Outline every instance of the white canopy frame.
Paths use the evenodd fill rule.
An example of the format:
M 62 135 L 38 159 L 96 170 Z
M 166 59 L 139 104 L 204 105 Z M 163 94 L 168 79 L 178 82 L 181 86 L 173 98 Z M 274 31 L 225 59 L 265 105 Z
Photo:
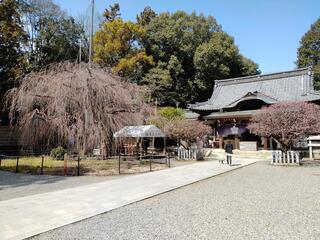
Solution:
M 159 128 L 154 125 L 144 125 L 140 126 L 127 126 L 118 131 L 119 132 L 114 133 L 114 137 L 117 138 L 153 138 L 158 137 L 163 138 L 166 136 L 165 135 Z
M 157 138 L 163 138 L 164 144 L 164 154 L 166 154 L 166 136 L 159 128 L 154 125 L 141 125 L 137 126 L 127 126 L 114 133 L 114 138 L 121 140 L 121 138 L 134 138 L 141 139 L 140 150 L 140 159 L 142 159 L 142 144 L 143 138 L 152 138 L 153 142 L 153 149 L 154 147 L 154 139 Z M 153 151 L 152 149 L 152 153 L 150 156 L 149 163 L 150 167 L 150 171 L 152 171 L 151 160 L 151 156 L 153 160 Z M 120 169 L 121 153 L 119 149 L 119 151 L 119 175 L 120 173 Z

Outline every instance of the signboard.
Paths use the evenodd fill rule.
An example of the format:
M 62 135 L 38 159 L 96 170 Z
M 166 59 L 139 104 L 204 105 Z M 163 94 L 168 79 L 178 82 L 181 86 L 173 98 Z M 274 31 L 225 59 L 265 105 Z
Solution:
M 257 151 L 257 142 L 249 141 L 243 142 L 245 141 L 240 141 L 240 150 L 245 151 Z
M 247 126 L 246 124 L 226 124 L 217 127 L 217 135 L 225 137 L 231 135 L 236 135 L 241 136 L 244 132 L 248 131 Z
M 100 156 L 101 154 L 100 149 L 93 149 L 93 155 L 96 156 Z
M 292 145 L 294 146 L 292 147 L 302 149 L 307 149 L 308 147 L 308 143 L 306 138 L 302 138 L 300 139 Z

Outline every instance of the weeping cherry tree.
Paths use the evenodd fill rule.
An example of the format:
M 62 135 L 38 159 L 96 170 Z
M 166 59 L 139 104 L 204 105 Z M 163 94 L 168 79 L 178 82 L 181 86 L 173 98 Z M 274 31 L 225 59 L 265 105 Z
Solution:
M 42 71 L 31 73 L 22 79 L 18 87 L 12 89 L 6 95 L 6 104 L 11 125 L 19 130 L 20 143 L 24 148 L 39 149 L 47 149 L 60 145 L 86 155 L 99 146 L 104 154 L 111 149 L 113 141 L 113 133 L 125 125 L 142 124 L 144 120 L 150 113 L 150 108 L 144 101 L 144 91 L 139 87 L 113 75 L 109 70 L 94 66 L 90 67 L 86 64 L 77 65 L 73 63 L 66 62 L 53 65 Z

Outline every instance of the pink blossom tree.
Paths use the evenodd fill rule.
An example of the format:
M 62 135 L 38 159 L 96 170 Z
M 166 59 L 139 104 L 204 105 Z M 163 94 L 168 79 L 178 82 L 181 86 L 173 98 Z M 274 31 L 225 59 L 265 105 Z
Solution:
M 248 127 L 254 134 L 272 137 L 276 139 L 281 145 L 281 150 L 286 151 L 290 149 L 294 142 L 308 135 L 320 133 L 320 106 L 311 103 L 301 102 L 297 102 L 293 103 L 281 103 L 262 108 L 252 119 Z
M 190 147 L 192 142 L 196 142 L 197 138 L 201 138 L 205 135 L 210 133 L 212 131 L 211 127 L 203 123 L 204 122 L 190 120 L 180 119 L 181 120 L 176 120 L 169 123 L 164 126 L 164 130 L 168 137 L 175 139 L 179 142 L 182 140 L 186 142 L 188 146 L 183 146 L 188 148 Z

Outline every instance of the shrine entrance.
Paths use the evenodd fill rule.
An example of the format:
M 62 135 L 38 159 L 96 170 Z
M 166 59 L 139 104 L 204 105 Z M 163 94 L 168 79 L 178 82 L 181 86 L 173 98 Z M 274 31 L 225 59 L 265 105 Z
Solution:
M 254 151 L 261 149 L 268 150 L 271 146 L 268 138 L 259 136 L 251 133 L 247 127 L 249 123 L 249 117 L 245 118 L 221 119 L 208 121 L 213 129 L 213 134 L 211 142 L 213 144 L 209 144 L 208 143 L 209 147 L 223 149 L 226 144 L 229 140 L 234 147 L 234 149 Z

